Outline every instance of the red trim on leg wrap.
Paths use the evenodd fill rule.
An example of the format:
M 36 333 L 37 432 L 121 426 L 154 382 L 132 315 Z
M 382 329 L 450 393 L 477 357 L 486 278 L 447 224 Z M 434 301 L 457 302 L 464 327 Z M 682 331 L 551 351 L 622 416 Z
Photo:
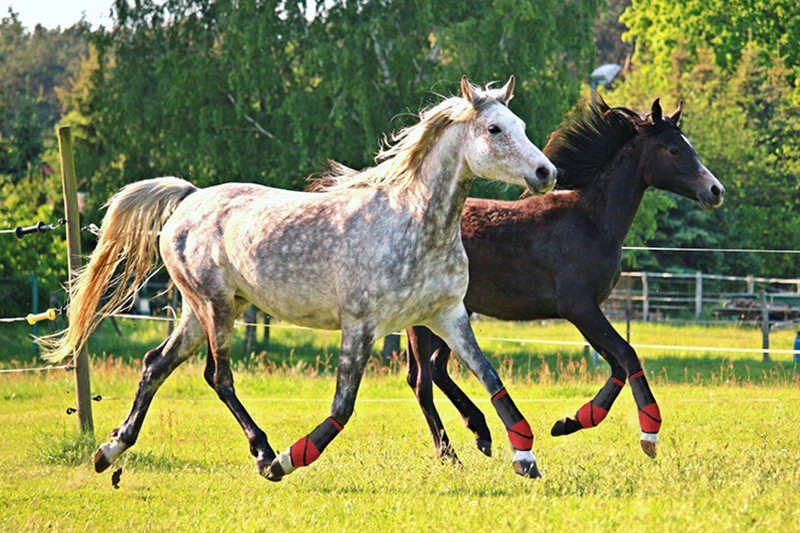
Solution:
M 491 401 L 493 402 L 500 399 L 508 394 L 507 390 L 504 388 L 491 397 Z
M 608 410 L 599 407 L 591 402 L 588 402 L 579 409 L 576 414 L 576 418 L 584 429 L 595 427 L 601 423 L 608 414 Z
M 298 467 L 307 466 L 314 462 L 320 455 L 320 452 L 309 438 L 307 436 L 300 439 L 290 447 L 290 454 L 293 466 Z
M 508 437 L 513 448 L 520 451 L 529 451 L 532 449 L 533 437 L 532 431 L 529 424 L 515 405 L 505 388 L 504 388 L 492 397 L 492 402 L 507 430 Z
M 532 431 L 528 422 L 524 419 L 507 430 L 508 436 L 512 446 L 515 450 L 524 451 L 529 451 L 532 449 L 533 439 Z
M 343 426 L 337 421 L 333 417 L 329 417 L 308 435 L 302 438 L 290 447 L 290 455 L 293 466 L 298 467 L 307 466 L 317 460 L 320 455 L 331 441 L 341 432 Z
M 658 433 L 662 422 L 659 407 L 655 402 L 639 409 L 639 420 L 642 431 L 648 433 Z

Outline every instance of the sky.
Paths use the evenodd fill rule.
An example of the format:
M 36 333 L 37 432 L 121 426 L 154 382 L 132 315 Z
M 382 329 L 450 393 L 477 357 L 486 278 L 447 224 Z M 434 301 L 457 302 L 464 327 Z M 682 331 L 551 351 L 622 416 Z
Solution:
M 31 31 L 38 23 L 49 29 L 60 26 L 62 29 L 71 26 L 79 21 L 84 13 L 87 21 L 95 28 L 102 24 L 107 27 L 111 26 L 110 10 L 114 0 L 0 0 L 0 13 L 2 17 L 6 17 L 10 6 L 19 14 L 20 21 Z

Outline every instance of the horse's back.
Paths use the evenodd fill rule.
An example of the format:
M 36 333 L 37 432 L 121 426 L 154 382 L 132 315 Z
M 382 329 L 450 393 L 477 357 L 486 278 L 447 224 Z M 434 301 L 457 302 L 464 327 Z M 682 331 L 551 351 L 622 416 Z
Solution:
M 599 242 L 598 236 L 578 193 L 570 191 L 551 193 L 518 201 L 504 201 L 473 199 L 467 201 L 462 222 L 462 239 L 469 258 L 470 283 L 464 302 L 471 311 L 506 320 L 529 320 L 561 317 L 559 309 L 564 306 L 565 294 L 574 293 L 576 298 L 606 299 L 607 294 L 594 294 L 594 286 L 611 284 L 616 269 L 614 260 Z
M 230 183 L 202 189 L 190 197 L 175 211 L 162 232 L 161 252 L 169 272 L 183 291 L 198 295 L 205 300 L 231 300 L 235 297 L 242 297 L 256 304 L 272 315 L 301 324 L 332 329 L 339 328 L 334 281 L 314 258 L 319 254 L 333 252 L 321 226 L 309 227 L 308 221 L 325 209 L 325 195 L 283 190 L 252 184 Z M 282 293 L 292 291 L 291 297 Z
M 205 299 L 244 297 L 275 317 L 301 325 L 325 329 L 339 329 L 343 320 L 367 314 L 382 328 L 396 329 L 425 316 L 428 309 L 421 304 L 433 293 L 454 294 L 457 302 L 463 296 L 466 275 L 452 279 L 454 270 L 466 274 L 466 262 L 460 247 L 450 250 L 436 250 L 440 260 L 427 262 L 424 269 L 419 268 L 422 238 L 414 228 L 419 223 L 411 209 L 399 210 L 382 190 L 358 189 L 328 193 L 302 193 L 252 185 L 229 184 L 198 191 L 176 210 L 162 233 L 161 249 L 167 269 L 181 288 L 202 294 Z

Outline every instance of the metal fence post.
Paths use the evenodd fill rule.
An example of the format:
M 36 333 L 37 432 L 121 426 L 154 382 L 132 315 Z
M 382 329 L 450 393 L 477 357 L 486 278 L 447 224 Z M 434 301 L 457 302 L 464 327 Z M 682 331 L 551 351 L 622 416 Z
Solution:
M 763 362 L 770 362 L 769 347 L 769 336 L 770 330 L 769 313 L 765 291 L 761 291 L 759 294 L 761 305 L 761 324 L 762 336 Z
M 647 272 L 642 272 L 642 286 L 643 308 L 643 319 L 645 322 L 649 321 L 649 293 Z
M 74 278 L 81 266 L 80 224 L 77 191 L 77 183 L 72 148 L 71 132 L 69 126 L 58 127 L 58 135 L 65 213 L 67 224 L 68 265 L 69 286 L 74 282 Z M 88 352 L 85 344 L 75 356 L 75 365 L 77 409 L 81 430 L 85 433 L 93 433 L 94 431 L 90 393 L 90 384 Z
M 700 319 L 702 314 L 703 306 L 703 276 L 702 272 L 698 271 L 696 272 L 695 291 L 695 315 L 696 319 Z

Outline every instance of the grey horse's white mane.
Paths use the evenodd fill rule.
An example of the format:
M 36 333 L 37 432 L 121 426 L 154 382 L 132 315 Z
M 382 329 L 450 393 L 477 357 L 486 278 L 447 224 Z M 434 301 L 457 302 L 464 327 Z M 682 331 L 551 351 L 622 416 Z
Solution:
M 449 97 L 436 105 L 420 112 L 420 121 L 396 132 L 388 139 L 384 139 L 384 144 L 375 159 L 378 165 L 360 171 L 356 171 L 334 161 L 330 161 L 330 171 L 312 185 L 310 189 L 320 192 L 331 192 L 356 188 L 372 188 L 399 191 L 407 190 L 415 181 L 417 172 L 430 148 L 446 128 L 455 123 L 463 123 L 472 119 L 481 108 L 499 96 L 498 90 L 482 90 L 475 88 L 481 98 L 471 102 L 459 96 Z

